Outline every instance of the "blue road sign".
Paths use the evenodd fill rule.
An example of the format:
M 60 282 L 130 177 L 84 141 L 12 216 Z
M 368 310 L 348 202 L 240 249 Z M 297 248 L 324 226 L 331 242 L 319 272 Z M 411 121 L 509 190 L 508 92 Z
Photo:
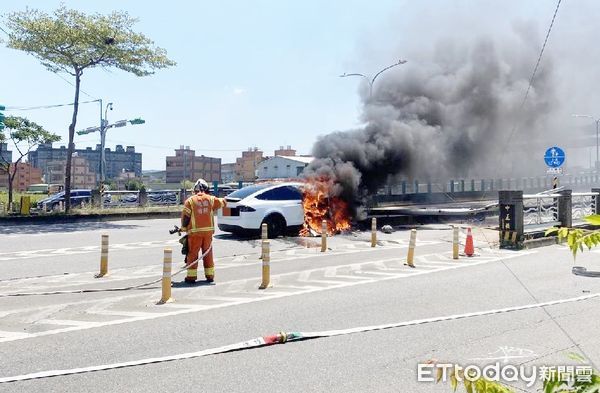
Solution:
M 547 149 L 544 156 L 544 160 L 547 166 L 551 168 L 558 168 L 564 164 L 566 156 L 564 151 L 560 148 L 555 146 Z

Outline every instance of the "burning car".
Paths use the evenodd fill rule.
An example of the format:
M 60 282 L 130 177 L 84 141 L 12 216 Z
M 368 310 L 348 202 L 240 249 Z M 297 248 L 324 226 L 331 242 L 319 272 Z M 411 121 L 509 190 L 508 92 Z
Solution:
M 331 195 L 331 182 L 321 179 L 313 179 L 303 182 L 264 183 L 246 187 L 232 193 L 226 197 L 227 206 L 218 212 L 218 226 L 222 231 L 241 234 L 258 234 L 262 224 L 267 223 L 269 237 L 273 238 L 286 234 L 299 234 L 303 236 L 321 234 L 323 220 L 327 223 L 327 232 L 331 234 L 350 229 L 350 222 L 347 204 L 339 198 Z
M 227 206 L 218 212 L 218 226 L 222 231 L 240 234 L 255 234 L 259 232 L 262 224 L 267 223 L 269 237 L 274 238 L 289 233 L 299 233 L 304 224 L 304 212 L 302 202 L 302 183 L 263 183 L 245 187 L 226 196 Z

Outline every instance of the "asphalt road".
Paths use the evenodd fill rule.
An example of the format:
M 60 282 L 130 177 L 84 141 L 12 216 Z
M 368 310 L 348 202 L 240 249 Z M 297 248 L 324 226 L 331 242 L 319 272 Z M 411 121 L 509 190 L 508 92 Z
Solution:
M 73 225 L 0 227 L 0 379 L 52 370 L 72 370 L 107 364 L 108 370 L 0 384 L 0 392 L 146 392 L 150 391 L 263 392 L 348 391 L 451 392 L 450 386 L 417 381 L 417 364 L 431 359 L 467 365 L 499 361 L 515 364 L 559 365 L 572 363 L 565 354 L 576 351 L 600 366 L 600 337 L 597 333 L 600 310 L 599 298 L 513 311 L 512 307 L 600 294 L 600 280 L 571 275 L 573 260 L 567 248 L 556 246 L 517 252 L 494 249 L 497 234 L 475 227 L 476 257 L 451 260 L 451 229 L 443 224 L 418 228 L 415 269 L 405 266 L 409 233 L 406 229 L 378 236 L 378 247 L 370 248 L 368 233 L 356 232 L 331 238 L 328 252 L 320 253 L 320 239 L 290 238 L 274 240 L 271 258 L 272 287 L 260 292 L 260 242 L 217 233 L 215 245 L 217 285 L 182 286 L 183 275 L 174 277 L 173 302 L 157 306 L 161 293 L 158 283 L 141 290 L 76 293 L 83 289 L 119 288 L 152 281 L 161 277 L 163 249 L 171 246 L 179 259 L 177 238 L 166 233 L 177 220 L 145 220 Z M 123 362 L 180 355 L 228 345 L 281 332 L 316 332 L 395 323 L 408 322 L 407 326 L 314 339 L 214 355 L 121 368 L 116 368 Z M 94 279 L 99 267 L 100 234 L 110 234 L 109 277 Z M 597 252 L 583 253 L 576 263 L 600 271 Z M 6 296 L 22 293 L 73 291 L 67 294 L 28 296 Z M 465 314 L 490 310 L 488 314 L 470 317 Z M 536 391 L 515 382 L 519 390 Z

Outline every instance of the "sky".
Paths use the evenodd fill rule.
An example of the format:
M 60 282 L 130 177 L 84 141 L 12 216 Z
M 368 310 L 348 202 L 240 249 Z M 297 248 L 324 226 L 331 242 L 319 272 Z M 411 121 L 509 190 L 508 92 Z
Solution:
M 362 111 L 366 85 L 360 78 L 340 78 L 339 74 L 357 72 L 373 75 L 382 68 L 404 58 L 408 63 L 420 61 L 420 47 L 428 47 L 450 35 L 460 37 L 483 34 L 504 34 L 520 21 L 531 23 L 540 46 L 556 5 L 553 0 L 509 1 L 426 0 L 422 1 L 365 0 L 327 1 L 226 0 L 220 1 L 106 1 L 101 2 L 63 1 L 66 6 L 89 12 L 107 13 L 113 10 L 123 10 L 140 19 L 135 29 L 145 34 L 166 50 L 176 66 L 142 78 L 116 70 L 91 69 L 83 74 L 81 101 L 100 99 L 114 104 L 108 115 L 109 121 L 142 117 L 146 124 L 109 130 L 106 144 L 113 149 L 116 144 L 133 145 L 143 154 L 143 170 L 165 169 L 165 158 L 181 145 L 188 145 L 199 154 L 222 158 L 222 163 L 231 162 L 249 147 L 257 147 L 270 156 L 280 145 L 290 145 L 301 154 L 310 154 L 317 137 L 334 131 L 357 128 L 363 124 Z M 560 74 L 559 84 L 576 86 L 572 101 L 579 105 L 566 111 L 593 113 L 598 96 L 595 36 L 600 4 L 591 0 L 563 0 L 547 50 L 549 58 L 569 64 L 569 69 L 578 72 Z M 48 71 L 33 57 L 0 45 L 0 103 L 10 108 L 70 103 L 75 93 L 68 74 L 59 76 Z M 54 109 L 19 111 L 10 109 L 7 114 L 25 116 L 62 136 L 66 145 L 71 106 Z M 45 0 L 0 3 L 0 15 L 30 7 L 50 11 L 60 6 L 61 1 Z M 77 130 L 99 125 L 99 104 L 92 103 L 81 105 Z M 98 133 L 75 137 L 76 147 L 81 148 L 99 143 Z M 529 52 L 532 69 L 539 52 L 539 46 Z M 402 65 L 387 72 L 402 72 Z

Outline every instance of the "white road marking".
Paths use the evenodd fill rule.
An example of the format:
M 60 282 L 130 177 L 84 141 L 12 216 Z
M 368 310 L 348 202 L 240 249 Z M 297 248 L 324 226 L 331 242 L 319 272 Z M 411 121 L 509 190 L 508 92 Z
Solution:
M 327 290 L 344 288 L 390 280 L 398 279 L 462 268 L 476 266 L 493 262 L 519 257 L 536 253 L 536 250 L 530 250 L 517 253 L 509 253 L 493 258 L 480 258 L 476 261 L 469 263 L 458 263 L 452 266 L 439 267 L 435 270 L 405 270 L 404 272 L 384 277 L 370 277 L 348 276 L 352 281 L 337 282 L 328 286 L 307 288 L 290 292 L 278 292 L 276 288 L 262 291 L 256 290 L 256 297 L 238 298 L 240 300 L 229 301 L 230 297 L 226 297 L 227 302 L 213 305 L 204 305 L 184 306 L 173 311 L 158 312 L 154 315 L 147 315 L 100 322 L 88 322 L 81 326 L 71 326 L 64 328 L 33 333 L 23 337 L 0 337 L 0 343 L 12 341 L 46 336 L 82 330 L 92 328 L 109 326 L 161 318 L 207 310 L 240 305 L 250 303 L 307 294 Z M 298 271 L 271 276 L 277 280 L 299 274 Z M 235 283 L 242 281 L 249 283 L 254 282 L 258 285 L 260 278 L 254 278 L 231 281 Z M 301 274 L 326 271 L 329 267 L 325 267 L 302 272 Z M 363 265 L 368 265 L 373 263 L 390 261 L 390 259 L 364 262 Z M 172 295 L 177 299 L 178 291 L 175 287 Z M 320 280 L 308 281 L 313 284 L 318 284 Z M 158 291 L 152 294 L 159 298 Z M 350 264 L 339 268 L 352 266 L 357 264 Z M 168 309 L 165 305 L 156 307 Z M 219 285 L 225 285 L 230 283 L 225 282 Z M 151 295 L 145 292 L 146 297 Z
M 562 304 L 588 300 L 600 297 L 600 293 L 589 295 L 523 305 L 451 315 L 433 317 L 371 326 L 365 326 L 335 330 L 312 332 L 299 332 L 304 338 L 322 338 L 395 328 L 405 327 L 484 316 L 520 311 L 536 309 Z M 225 352 L 246 347 L 262 346 L 264 340 L 260 337 L 251 341 L 202 350 L 197 352 L 185 353 L 167 356 L 142 359 L 139 360 L 70 369 L 45 371 L 0 378 L 0 383 L 12 382 L 92 372 L 171 361 L 196 358 Z
M 57 325 L 73 326 L 85 328 L 94 327 L 97 325 L 97 322 L 82 321 L 76 320 L 69 320 L 49 319 L 36 320 L 36 324 Z
M 18 332 L 4 331 L 0 331 L 0 340 L 1 338 L 14 339 L 20 339 L 27 338 L 31 335 L 28 333 Z

